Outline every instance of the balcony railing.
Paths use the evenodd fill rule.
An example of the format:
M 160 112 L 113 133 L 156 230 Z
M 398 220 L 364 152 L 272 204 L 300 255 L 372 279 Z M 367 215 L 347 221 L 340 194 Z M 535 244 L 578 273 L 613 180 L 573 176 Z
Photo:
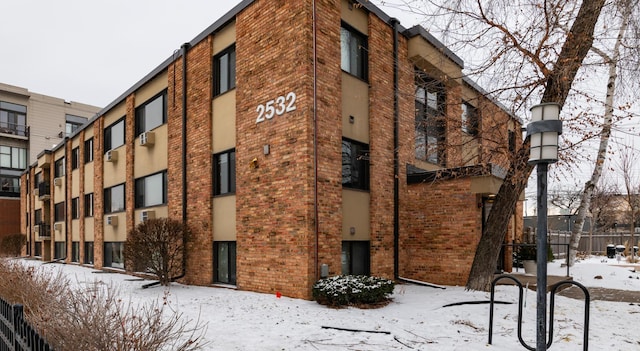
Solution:
M 41 238 L 50 238 L 51 236 L 51 226 L 42 222 L 37 224 L 38 226 L 38 236 Z
M 38 197 L 41 199 L 46 199 L 50 197 L 50 183 L 48 182 L 42 182 L 38 184 Z
M 0 133 L 16 135 L 21 136 L 28 136 L 28 128 L 26 125 L 22 124 L 18 124 L 6 122 L 0 122 Z

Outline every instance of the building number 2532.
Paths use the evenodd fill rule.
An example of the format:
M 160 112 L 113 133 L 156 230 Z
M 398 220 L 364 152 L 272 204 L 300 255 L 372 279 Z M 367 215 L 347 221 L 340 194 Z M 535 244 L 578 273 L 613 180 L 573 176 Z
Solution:
M 266 120 L 270 120 L 275 116 L 279 116 L 292 111 L 296 110 L 295 101 L 296 103 L 296 94 L 293 92 L 289 92 L 284 96 L 280 96 L 275 99 L 267 101 L 266 103 L 258 105 L 256 109 L 257 115 L 256 123 L 264 122 Z

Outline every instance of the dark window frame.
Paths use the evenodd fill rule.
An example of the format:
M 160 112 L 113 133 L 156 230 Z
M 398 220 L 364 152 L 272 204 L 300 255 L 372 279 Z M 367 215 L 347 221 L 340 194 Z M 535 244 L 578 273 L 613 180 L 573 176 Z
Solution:
M 94 213 L 94 193 L 89 193 L 84 195 L 84 217 L 93 217 Z
M 236 190 L 236 157 L 235 148 L 223 152 L 217 153 L 213 155 L 213 185 L 214 187 L 213 192 L 214 196 L 235 194 Z M 221 166 L 221 158 L 226 156 L 227 160 L 225 166 Z
M 94 159 L 94 139 L 93 137 L 84 141 L 84 162 L 85 164 L 93 161 Z
M 124 182 L 120 184 L 116 185 L 104 189 L 104 214 L 118 213 L 126 211 L 126 186 Z M 122 208 L 112 209 L 113 196 L 113 191 L 117 188 L 122 187 Z
M 446 88 L 443 83 L 421 72 L 416 73 L 415 116 L 415 155 L 417 159 L 442 166 L 446 166 L 446 150 L 445 146 L 446 138 Z
M 368 67 L 368 36 L 346 23 L 342 21 L 340 33 L 341 57 L 341 69 L 346 72 L 368 83 L 369 68 Z M 349 50 L 346 53 L 342 50 L 347 46 Z M 344 61 L 347 54 L 348 63 Z M 349 41 L 346 44 L 344 41 L 345 39 Z M 355 53 L 357 57 L 351 57 Z
M 473 136 L 477 136 L 478 132 L 480 116 L 480 112 L 478 108 L 463 100 L 462 105 L 462 122 L 462 131 L 467 134 Z
M 166 170 L 159 172 L 135 179 L 134 189 L 135 199 L 135 209 L 144 208 L 165 205 L 168 203 L 167 195 L 168 191 L 168 184 L 167 171 Z M 161 202 L 157 203 L 146 203 L 147 200 L 145 192 L 149 178 L 158 176 L 159 174 L 162 178 L 162 197 Z
M 65 213 L 66 203 L 64 202 L 59 202 L 61 203 L 56 203 L 54 206 L 54 222 L 64 222 L 65 220 Z
M 79 147 L 76 147 L 71 150 L 71 166 L 72 170 L 78 169 L 79 165 Z
M 94 262 L 94 242 L 92 241 L 85 241 L 84 244 L 84 256 L 83 263 L 86 264 L 92 265 Z
M 136 108 L 135 113 L 135 119 L 136 137 L 143 133 L 156 128 L 167 123 L 167 91 L 166 89 L 161 92 L 157 94 Z M 148 117 L 154 117 L 147 115 L 147 107 L 157 101 L 158 99 L 162 99 L 161 123 L 159 124 L 147 123 L 149 122 Z
M 79 252 L 80 242 L 76 241 L 72 241 L 72 249 L 71 262 L 78 263 L 79 263 Z
M 27 162 L 28 152 L 27 148 L 24 148 L 6 145 L 0 145 L 0 156 L 4 160 L 4 155 L 8 156 L 9 163 L 9 167 L 2 166 L 5 161 L 0 161 L 0 168 L 6 169 L 17 170 L 25 170 L 28 166 Z M 1 148 L 8 148 L 9 153 L 3 153 Z
M 236 88 L 236 50 L 235 43 L 213 56 L 214 88 L 214 97 L 225 93 Z M 227 59 L 225 66 L 224 62 L 225 58 Z M 221 74 L 222 71 L 226 74 Z
M 59 177 L 63 177 L 65 174 L 66 167 L 65 166 L 65 158 L 64 156 L 54 161 L 54 177 L 58 178 Z
M 27 136 L 27 106 L 3 101 L 0 101 L 0 132 L 19 135 L 23 136 Z M 2 120 L 6 117 L 6 121 Z
M 342 148 L 341 146 L 342 156 L 342 186 L 346 188 L 368 191 L 370 190 L 370 173 L 369 150 L 369 145 L 347 138 L 342 137 Z
M 76 198 L 72 198 L 71 207 L 72 207 L 71 212 L 71 219 L 75 220 L 80 218 L 79 203 L 79 197 L 74 197 Z
M 214 259 L 214 282 L 218 283 L 235 285 L 237 282 L 237 241 L 214 241 L 213 247 Z M 222 246 L 226 246 L 226 257 L 222 257 L 220 250 Z M 221 264 L 222 260 L 226 260 L 226 271 L 222 272 L 223 264 Z
M 126 125 L 125 121 L 126 117 L 122 117 L 117 121 L 113 123 L 104 129 L 104 153 L 106 153 L 121 146 L 126 144 Z M 113 132 L 114 128 L 119 127 L 121 123 L 122 130 L 122 143 L 114 145 L 114 137 Z
M 114 268 L 123 269 L 125 268 L 124 247 L 124 242 L 104 242 L 104 266 Z
M 347 275 L 370 275 L 371 264 L 370 241 L 346 241 L 342 241 L 342 247 L 341 252 L 343 256 L 342 259 L 342 274 Z M 365 253 L 365 257 L 360 258 L 356 252 Z M 355 267 L 356 263 L 362 265 L 359 270 Z M 361 260 L 360 263 L 356 261 Z

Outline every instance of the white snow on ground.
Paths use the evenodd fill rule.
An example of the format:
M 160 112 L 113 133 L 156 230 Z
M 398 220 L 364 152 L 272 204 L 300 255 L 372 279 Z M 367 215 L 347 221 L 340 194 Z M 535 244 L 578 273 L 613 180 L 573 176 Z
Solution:
M 489 304 L 478 304 L 442 307 L 447 304 L 471 301 L 488 301 L 490 293 L 465 291 L 463 287 L 448 287 L 444 290 L 408 284 L 397 285 L 391 303 L 385 307 L 377 309 L 360 309 L 356 308 L 332 309 L 310 301 L 222 288 L 189 286 L 174 283 L 169 290 L 171 307 L 192 320 L 198 319 L 207 324 L 206 338 L 209 343 L 207 350 L 481 350 L 526 350 L 519 343 L 517 337 L 517 289 L 513 286 L 497 286 L 495 299 L 515 303 L 495 306 L 493 344 L 488 346 Z M 617 302 L 592 301 L 590 311 L 589 350 L 640 350 L 640 333 L 637 328 L 640 317 L 640 304 Z M 73 265 L 54 264 L 42 265 L 37 261 L 26 261 L 47 270 L 61 270 L 79 289 L 98 281 L 117 286 L 124 300 L 140 303 L 162 298 L 166 288 L 158 287 L 141 289 L 142 285 L 150 281 L 134 281 L 131 276 L 123 274 L 96 274 L 94 269 Z M 574 279 L 588 287 L 602 287 L 640 291 L 640 268 L 618 266 L 616 260 L 603 257 L 593 257 L 576 264 L 570 271 Z M 584 301 L 557 296 L 553 343 L 550 350 L 582 350 L 584 309 Z M 523 338 L 535 348 L 535 291 L 525 290 L 523 321 Z M 549 274 L 566 275 L 566 268 L 559 266 L 563 262 L 558 260 L 549 265 Z M 323 327 L 359 329 L 384 333 L 342 331 Z

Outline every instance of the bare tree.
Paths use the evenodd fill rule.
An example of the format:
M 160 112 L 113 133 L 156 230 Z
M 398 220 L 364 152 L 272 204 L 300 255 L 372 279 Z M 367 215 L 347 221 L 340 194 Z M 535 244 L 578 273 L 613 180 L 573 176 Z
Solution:
M 600 135 L 600 142 L 591 178 L 585 185 L 582 194 L 570 240 L 569 258 L 568 263 L 571 267 L 574 264 L 585 220 L 596 185 L 599 181 L 602 173 L 607 154 L 608 146 L 614 119 L 614 101 L 618 79 L 618 66 L 623 54 L 633 50 L 637 56 L 640 49 L 636 46 L 627 47 L 626 42 L 629 23 L 637 23 L 637 19 L 631 20 L 638 11 L 638 0 L 619 0 L 610 12 L 610 23 L 615 23 L 618 30 L 614 46 L 607 54 L 607 50 L 594 45 L 592 49 L 604 62 L 608 67 L 608 77 L 606 89 L 605 110 Z M 637 62 L 632 62 L 626 66 L 637 67 Z
M 638 158 L 633 150 L 633 145 L 623 147 L 619 153 L 620 154 L 618 165 L 623 179 L 625 195 L 624 194 L 625 204 L 628 209 L 627 216 L 628 225 L 631 241 L 627 246 L 633 252 L 633 246 L 635 246 L 635 226 L 637 225 L 636 221 L 640 213 L 640 204 L 638 200 L 640 192 L 640 179 L 634 169 L 638 162 Z M 631 258 L 635 261 L 635 257 Z
M 173 277 L 178 276 L 182 271 L 186 252 L 184 244 L 186 238 L 190 235 L 190 231 L 186 224 L 176 220 L 165 218 L 160 218 L 156 219 L 149 219 L 137 225 L 127 236 L 127 240 L 125 246 L 125 259 L 131 264 L 134 271 L 147 272 L 155 275 L 162 285 L 169 285 Z

